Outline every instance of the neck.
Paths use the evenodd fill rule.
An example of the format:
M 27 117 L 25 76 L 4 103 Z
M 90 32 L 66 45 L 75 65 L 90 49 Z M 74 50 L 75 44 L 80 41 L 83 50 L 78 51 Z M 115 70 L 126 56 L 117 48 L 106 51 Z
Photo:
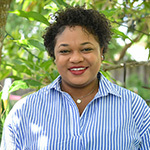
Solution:
M 62 91 L 64 91 L 71 95 L 71 97 L 75 100 L 82 97 L 84 98 L 84 96 L 88 95 L 90 92 L 93 96 L 94 95 L 97 93 L 98 89 L 98 79 L 95 80 L 90 83 L 90 84 L 82 86 L 71 86 L 63 82 L 63 79 L 61 85 Z

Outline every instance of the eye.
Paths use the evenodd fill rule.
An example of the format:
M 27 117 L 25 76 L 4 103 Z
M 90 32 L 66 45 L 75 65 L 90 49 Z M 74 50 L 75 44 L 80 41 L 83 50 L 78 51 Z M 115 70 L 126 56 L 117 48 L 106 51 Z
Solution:
M 62 54 L 66 54 L 70 52 L 69 50 L 60 50 L 61 55 Z
M 92 48 L 85 48 L 81 50 L 84 52 L 89 52 L 93 50 Z

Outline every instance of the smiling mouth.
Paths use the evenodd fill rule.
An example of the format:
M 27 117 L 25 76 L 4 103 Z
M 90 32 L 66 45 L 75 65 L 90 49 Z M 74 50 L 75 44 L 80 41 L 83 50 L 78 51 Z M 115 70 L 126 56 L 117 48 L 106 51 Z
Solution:
M 74 71 L 78 71 L 85 70 L 87 67 L 82 68 L 84 67 L 80 68 L 74 68 L 68 69 Z
M 69 69 L 72 74 L 75 75 L 81 75 L 89 68 L 87 67 L 73 67 Z

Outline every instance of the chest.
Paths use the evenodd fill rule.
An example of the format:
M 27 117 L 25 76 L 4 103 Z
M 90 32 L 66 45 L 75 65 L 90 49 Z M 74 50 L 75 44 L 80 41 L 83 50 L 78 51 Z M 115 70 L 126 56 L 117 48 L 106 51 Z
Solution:
M 119 150 L 134 149 L 138 149 L 140 141 L 140 137 L 136 129 L 134 122 L 132 118 L 132 113 L 129 104 L 127 108 L 122 102 L 116 103 L 113 101 L 106 101 L 96 100 L 85 108 L 81 116 L 79 115 L 78 108 L 73 105 L 59 104 L 51 106 L 47 106 L 43 109 L 38 109 L 34 112 L 33 112 L 20 122 L 19 130 L 17 130 L 17 138 L 20 139 L 19 143 L 22 148 L 28 148 L 33 150 L 36 149 L 45 150 L 50 149 L 54 150 L 57 149 L 62 150 L 66 149 L 71 150 L 73 149 L 78 150 L 102 149 L 109 150 L 114 149 Z

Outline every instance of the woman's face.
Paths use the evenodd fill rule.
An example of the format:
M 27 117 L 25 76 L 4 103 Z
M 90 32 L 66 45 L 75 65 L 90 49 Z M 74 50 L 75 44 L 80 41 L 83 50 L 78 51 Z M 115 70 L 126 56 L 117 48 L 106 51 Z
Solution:
M 93 82 L 94 84 L 97 79 L 97 74 L 100 68 L 101 64 L 101 49 L 98 42 L 96 40 L 92 34 L 90 34 L 81 27 L 80 26 L 77 26 L 73 27 L 66 27 L 64 31 L 59 35 L 56 38 L 56 44 L 54 50 L 56 60 L 55 61 L 58 71 L 60 74 L 62 78 L 62 85 L 68 86 L 71 87 L 83 87 L 89 85 Z

